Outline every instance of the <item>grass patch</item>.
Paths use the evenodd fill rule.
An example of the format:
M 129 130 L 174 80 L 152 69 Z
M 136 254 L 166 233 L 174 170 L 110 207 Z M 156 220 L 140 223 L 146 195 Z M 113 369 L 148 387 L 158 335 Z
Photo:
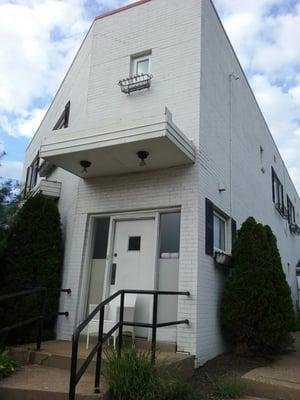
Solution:
M 246 391 L 246 385 L 244 381 L 240 378 L 235 376 L 227 375 L 219 379 L 215 384 L 215 390 L 218 395 L 225 399 L 236 399 L 244 396 Z
M 106 350 L 107 365 L 104 371 L 104 376 L 109 386 L 109 398 L 113 400 L 191 400 L 194 398 L 191 386 L 187 384 L 180 382 L 175 378 L 166 373 L 161 374 L 151 361 L 151 353 L 148 351 L 139 351 L 133 347 L 128 347 L 123 350 L 119 359 L 117 352 L 112 350 Z
M 1 380 L 11 375 L 15 372 L 17 365 L 9 356 L 7 352 L 8 351 L 0 351 L 0 380 Z

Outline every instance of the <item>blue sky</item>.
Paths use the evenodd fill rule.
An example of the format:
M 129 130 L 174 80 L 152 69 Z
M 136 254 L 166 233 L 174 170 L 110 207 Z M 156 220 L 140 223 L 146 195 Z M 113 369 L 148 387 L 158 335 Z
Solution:
M 0 0 L 0 152 L 4 150 L 7 154 L 0 167 L 0 176 L 20 179 L 24 154 L 26 147 L 38 126 L 46 110 L 94 17 L 108 10 L 116 8 L 134 1 L 113 0 Z M 300 193 L 300 28 L 300 0 L 252 0 L 247 2 L 239 0 L 215 0 L 216 7 L 264 114 L 268 124 L 298 190 Z

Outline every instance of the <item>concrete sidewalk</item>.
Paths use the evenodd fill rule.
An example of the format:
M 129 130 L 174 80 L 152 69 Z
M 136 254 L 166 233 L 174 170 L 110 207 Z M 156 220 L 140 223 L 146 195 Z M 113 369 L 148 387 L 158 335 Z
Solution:
M 295 341 L 295 352 L 292 352 L 285 355 L 268 367 L 257 368 L 244 375 L 243 378 L 247 383 L 249 390 L 249 394 L 275 400 L 300 400 L 300 332 L 294 333 Z

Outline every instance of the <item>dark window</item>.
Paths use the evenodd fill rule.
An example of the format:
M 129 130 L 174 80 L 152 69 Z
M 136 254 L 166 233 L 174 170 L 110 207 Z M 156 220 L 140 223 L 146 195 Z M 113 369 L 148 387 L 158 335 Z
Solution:
M 273 201 L 275 204 L 277 210 L 283 214 L 284 214 L 284 207 L 283 190 L 283 186 L 280 181 L 273 168 L 272 169 L 272 187 Z
M 128 251 L 140 251 L 141 241 L 141 237 L 139 236 L 130 237 L 129 238 L 128 247 Z
M 107 254 L 107 246 L 108 240 L 109 226 L 110 220 L 107 216 L 107 218 L 97 218 L 95 221 L 95 231 L 94 242 L 93 255 L 93 259 L 105 259 Z
M 68 127 L 70 108 L 70 100 L 66 105 L 64 111 L 55 125 L 53 129 L 54 130 L 58 130 L 63 128 L 67 128 Z
M 295 224 L 295 210 L 294 206 L 291 201 L 288 195 L 287 197 L 287 204 L 288 220 L 289 224 Z
M 25 195 L 31 192 L 35 186 L 37 182 L 38 175 L 39 163 L 40 160 L 38 155 L 37 155 L 31 164 L 27 169 L 25 187 L 25 191 L 24 193 Z
M 172 213 L 161 214 L 160 225 L 160 258 L 175 257 L 179 256 L 180 232 L 180 212 Z

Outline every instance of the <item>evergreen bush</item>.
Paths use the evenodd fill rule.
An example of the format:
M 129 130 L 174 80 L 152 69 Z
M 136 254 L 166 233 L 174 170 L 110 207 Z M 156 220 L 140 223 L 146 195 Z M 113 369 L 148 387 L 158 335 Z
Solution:
M 28 199 L 19 210 L 7 233 L 0 279 L 2 283 L 0 290 L 0 294 L 10 293 L 29 288 L 44 286 L 48 288 L 47 293 L 45 331 L 47 339 L 53 336 L 59 299 L 59 292 L 61 280 L 62 252 L 62 236 L 59 212 L 54 201 L 39 194 Z M 3 314 L 1 320 L 1 325 L 7 325 L 40 313 L 40 294 L 33 294 L 13 302 L 9 300 L 5 305 L 1 304 Z M 23 329 L 10 337 L 14 339 L 22 334 L 22 341 L 32 340 L 37 328 L 32 326 L 27 330 Z M 30 331 L 29 335 L 23 335 L 24 331 Z
M 253 351 L 265 356 L 271 356 L 288 348 L 292 342 L 290 331 L 294 329 L 295 318 L 289 285 L 286 280 L 282 267 L 280 255 L 277 246 L 277 241 L 270 227 L 257 223 L 254 218 L 250 217 L 243 224 L 233 248 L 232 257 L 233 273 L 229 276 L 224 293 L 221 308 L 221 320 L 225 335 L 231 343 L 237 346 L 237 350 L 241 352 Z

